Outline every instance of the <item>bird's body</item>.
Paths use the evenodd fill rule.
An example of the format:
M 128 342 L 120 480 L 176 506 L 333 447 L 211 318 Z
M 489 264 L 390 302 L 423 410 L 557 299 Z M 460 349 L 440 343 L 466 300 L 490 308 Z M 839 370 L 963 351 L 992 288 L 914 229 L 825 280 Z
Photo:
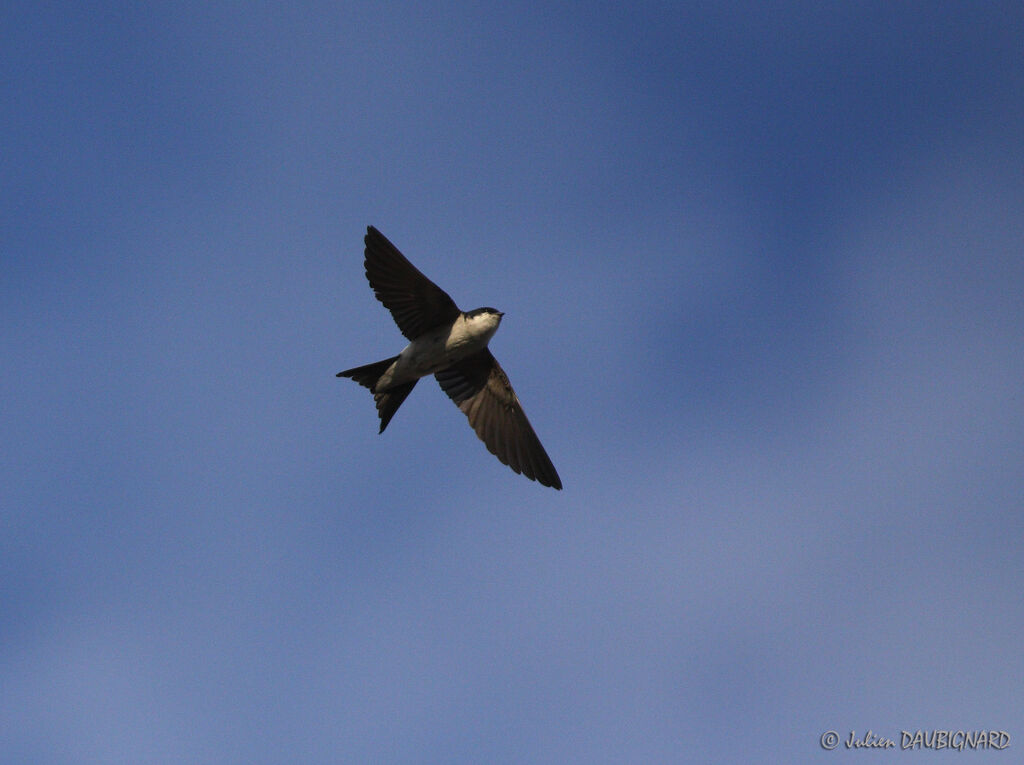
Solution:
M 433 329 L 409 343 L 377 381 L 374 390 L 383 392 L 393 387 L 440 371 L 463 359 L 484 349 L 498 328 L 503 314 L 492 309 L 479 309 L 473 312 L 460 314 L 450 326 L 444 326 Z
M 338 373 L 339 377 L 349 377 L 373 392 L 383 431 L 419 379 L 432 373 L 449 396 L 467 416 L 469 423 L 490 451 L 517 473 L 557 489 L 563 488 L 559 476 L 527 419 L 505 373 L 486 347 L 500 325 L 503 314 L 489 306 L 462 313 L 449 296 L 415 268 L 381 233 L 371 226 L 367 230 L 365 257 L 366 275 L 378 299 L 390 310 L 399 328 L 411 342 L 395 357 Z

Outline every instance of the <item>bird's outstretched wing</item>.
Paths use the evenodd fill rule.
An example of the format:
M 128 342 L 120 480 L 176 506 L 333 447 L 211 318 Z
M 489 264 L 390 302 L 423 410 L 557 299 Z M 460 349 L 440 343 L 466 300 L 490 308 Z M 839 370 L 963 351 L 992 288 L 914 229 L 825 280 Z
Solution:
M 366 276 L 376 296 L 391 313 L 402 334 L 410 340 L 414 340 L 433 328 L 453 322 L 461 313 L 451 297 L 426 277 L 402 255 L 400 251 L 374 227 L 369 226 L 365 238 L 365 262 Z
M 506 375 L 489 350 L 485 349 L 434 375 L 444 391 L 467 417 L 471 426 L 490 451 L 513 470 L 546 486 L 561 489 L 562 483 L 551 461 L 531 426 Z

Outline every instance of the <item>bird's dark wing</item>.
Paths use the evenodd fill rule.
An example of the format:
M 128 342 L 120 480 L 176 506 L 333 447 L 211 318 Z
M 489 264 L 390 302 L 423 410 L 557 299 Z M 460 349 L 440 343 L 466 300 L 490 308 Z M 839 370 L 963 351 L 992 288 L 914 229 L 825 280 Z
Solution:
M 546 486 L 562 489 L 561 481 L 552 463 L 531 426 L 507 377 L 493 355 L 485 349 L 436 374 L 435 377 L 444 391 L 467 417 L 471 426 L 490 451 L 513 470 Z
M 369 226 L 365 238 L 365 263 L 366 275 L 375 295 L 391 313 L 400 330 L 409 340 L 413 340 L 435 327 L 450 324 L 461 314 L 451 297 L 426 277 L 402 255 L 400 251 L 374 227 Z

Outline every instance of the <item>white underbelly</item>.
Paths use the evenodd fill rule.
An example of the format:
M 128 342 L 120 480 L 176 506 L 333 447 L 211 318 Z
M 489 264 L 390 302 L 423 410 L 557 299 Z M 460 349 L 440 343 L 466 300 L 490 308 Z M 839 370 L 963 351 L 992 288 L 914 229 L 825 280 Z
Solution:
M 400 384 L 429 375 L 446 368 L 458 361 L 481 350 L 486 347 L 493 333 L 480 334 L 472 332 L 465 321 L 460 318 L 451 327 L 432 331 L 410 343 L 401 353 L 392 368 L 382 377 L 378 389 L 382 390 L 394 385 Z

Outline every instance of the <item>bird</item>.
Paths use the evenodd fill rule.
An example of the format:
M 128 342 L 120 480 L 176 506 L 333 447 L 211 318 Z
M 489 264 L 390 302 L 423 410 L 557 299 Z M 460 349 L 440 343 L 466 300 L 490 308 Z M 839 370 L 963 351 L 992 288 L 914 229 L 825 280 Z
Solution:
M 350 378 L 372 392 L 380 420 L 379 434 L 383 432 L 421 377 L 433 374 L 443 391 L 467 417 L 470 425 L 491 453 L 516 473 L 556 490 L 562 490 L 561 479 L 525 414 L 505 372 L 487 347 L 505 314 L 489 306 L 462 312 L 449 295 L 425 276 L 377 229 L 369 225 L 365 237 L 365 274 L 377 299 L 388 309 L 402 334 L 411 342 L 396 356 L 336 373 L 338 377 Z

